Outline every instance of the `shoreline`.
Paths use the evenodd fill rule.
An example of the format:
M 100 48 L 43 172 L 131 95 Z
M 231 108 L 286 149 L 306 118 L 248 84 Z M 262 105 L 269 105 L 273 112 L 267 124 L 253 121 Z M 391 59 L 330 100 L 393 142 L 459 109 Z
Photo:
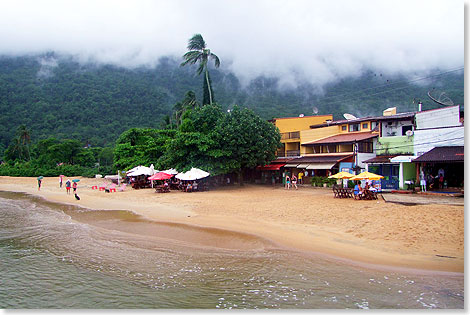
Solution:
M 153 189 L 134 190 L 129 188 L 124 192 L 106 193 L 91 189 L 91 185 L 103 183 L 102 179 L 80 178 L 78 193 L 82 198 L 79 202 L 65 192 L 65 188 L 59 189 L 57 177 L 44 178 L 41 191 L 37 190 L 36 178 L 0 177 L 0 190 L 25 193 L 43 198 L 48 201 L 78 206 L 94 210 L 128 210 L 154 221 L 184 224 L 207 228 L 216 228 L 254 235 L 278 244 L 286 249 L 322 255 L 368 268 L 391 269 L 415 272 L 455 274 L 462 274 L 464 270 L 464 218 L 464 207 L 435 205 L 417 206 L 390 205 L 382 201 L 354 201 L 334 198 L 330 190 L 306 187 L 295 191 L 289 191 L 279 187 L 264 186 L 224 187 L 209 192 L 183 193 L 176 190 L 166 194 L 155 193 Z M 420 218 L 424 223 L 415 222 Z M 434 217 L 440 212 L 440 217 Z

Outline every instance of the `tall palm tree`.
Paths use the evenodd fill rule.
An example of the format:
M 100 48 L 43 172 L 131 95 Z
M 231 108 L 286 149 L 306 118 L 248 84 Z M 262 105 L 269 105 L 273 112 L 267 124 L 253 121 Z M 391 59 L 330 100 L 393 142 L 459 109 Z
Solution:
M 205 83 L 207 84 L 207 88 L 209 96 L 209 103 L 211 106 L 213 101 L 208 70 L 208 59 L 214 60 L 214 64 L 217 69 L 220 65 L 220 61 L 218 57 L 210 51 L 210 49 L 206 47 L 206 44 L 201 34 L 196 34 L 189 40 L 187 48 L 189 51 L 184 54 L 183 57 L 186 60 L 180 65 L 183 66 L 190 64 L 194 64 L 199 62 L 199 66 L 197 70 L 197 74 L 200 75 L 204 70 L 205 74 Z
M 17 131 L 18 141 L 17 145 L 21 148 L 21 152 L 23 153 L 24 151 L 24 157 L 26 160 L 30 160 L 30 153 L 29 146 L 31 142 L 31 135 L 29 130 L 26 126 L 26 125 L 23 124 L 18 127 Z

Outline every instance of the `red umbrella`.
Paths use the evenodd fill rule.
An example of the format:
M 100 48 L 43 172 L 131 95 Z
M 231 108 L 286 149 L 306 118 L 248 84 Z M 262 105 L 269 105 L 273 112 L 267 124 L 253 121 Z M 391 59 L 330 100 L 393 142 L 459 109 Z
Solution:
M 160 172 L 153 175 L 148 178 L 150 180 L 163 180 L 168 179 L 172 177 L 173 177 L 173 175 L 162 172 Z

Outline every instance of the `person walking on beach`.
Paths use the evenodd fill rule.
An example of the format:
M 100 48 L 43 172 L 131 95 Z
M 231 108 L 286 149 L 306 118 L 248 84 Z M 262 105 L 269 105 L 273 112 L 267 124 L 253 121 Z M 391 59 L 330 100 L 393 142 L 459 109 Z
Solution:
M 63 176 L 59 176 L 59 187 L 62 188 L 63 180 Z
M 294 175 L 292 175 L 292 187 L 295 187 L 296 191 L 298 189 L 297 184 L 297 177 Z
M 77 186 L 77 182 L 73 182 L 73 193 L 76 194 L 77 188 L 78 184 Z
M 68 179 L 65 185 L 67 194 L 70 194 L 71 183 L 69 179 Z
M 42 179 L 38 179 L 38 190 L 39 192 L 41 187 L 42 181 Z
M 290 189 L 290 178 L 287 174 L 286 177 L 286 187 L 285 185 L 286 189 Z

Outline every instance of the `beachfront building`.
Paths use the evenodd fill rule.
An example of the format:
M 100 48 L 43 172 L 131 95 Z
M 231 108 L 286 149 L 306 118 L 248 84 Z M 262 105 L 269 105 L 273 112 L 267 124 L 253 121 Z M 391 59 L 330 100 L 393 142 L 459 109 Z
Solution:
M 382 189 L 388 190 L 405 189 L 413 187 L 419 177 L 420 172 L 422 169 L 426 176 L 437 176 L 437 170 L 434 163 L 420 164 L 414 162 L 417 158 L 436 147 L 447 146 L 463 146 L 464 140 L 464 127 L 460 119 L 459 105 L 429 110 L 396 114 L 396 109 L 392 109 L 390 115 L 385 115 L 376 119 L 379 126 L 380 133 L 377 143 L 376 151 L 377 157 L 364 161 L 368 166 L 368 171 L 379 174 L 385 177 L 382 181 Z M 455 167 L 459 165 L 454 163 L 448 166 L 450 172 L 455 171 Z M 446 158 L 442 157 L 437 167 L 442 168 Z M 452 150 L 446 150 L 452 155 Z M 437 158 L 433 154 L 433 159 Z
M 281 131 L 283 146 L 277 153 L 277 159 L 268 165 L 258 167 L 258 171 L 279 171 L 279 177 L 282 182 L 282 175 L 293 175 L 304 174 L 303 183 L 309 183 L 313 176 L 328 176 L 339 171 L 359 171 L 367 166 L 362 161 L 374 157 L 375 139 L 379 136 L 376 122 L 368 118 L 332 121 L 332 114 L 322 116 L 310 116 L 318 118 L 307 125 L 305 120 L 299 120 L 299 118 L 283 118 L 273 120 Z M 270 182 L 274 179 L 266 178 L 261 182 Z M 272 173 L 264 176 L 278 176 Z M 299 122 L 305 123 L 301 126 Z
M 322 124 L 333 120 L 333 115 L 327 115 L 307 116 L 301 115 L 298 117 L 276 118 L 269 121 L 272 123 L 278 128 L 281 134 L 281 142 L 282 146 L 276 153 L 277 159 L 273 161 L 269 165 L 259 166 L 256 169 L 259 173 L 257 180 L 263 183 L 284 183 L 283 178 L 286 173 L 286 169 L 289 168 L 289 162 L 294 159 L 301 157 L 304 152 L 301 147 L 302 139 L 301 132 L 310 128 L 311 125 Z M 295 169 L 294 174 L 298 175 L 300 170 Z M 289 170 L 291 175 L 293 170 Z
M 413 134 L 415 127 L 414 118 L 416 112 L 396 113 L 396 107 L 392 107 L 384 111 L 383 116 L 375 118 L 379 128 L 379 136 L 377 140 L 376 153 L 376 157 L 363 161 L 367 166 L 367 171 L 385 176 L 381 181 L 381 188 L 384 190 L 395 190 L 404 185 L 408 181 L 414 181 L 416 172 L 415 165 L 411 162 L 414 156 L 414 141 Z
M 309 129 L 311 125 L 323 124 L 332 121 L 333 116 L 331 115 L 305 116 L 301 115 L 298 117 L 275 118 L 270 121 L 279 129 L 281 136 L 281 141 L 282 147 L 277 152 L 277 157 L 298 157 L 302 155 L 301 145 L 302 141 L 306 141 L 302 137 L 301 132 Z
M 301 147 L 302 157 L 289 161 L 289 166 L 305 170 L 311 176 L 327 176 L 342 171 L 354 173 L 363 170 L 367 166 L 362 162 L 375 156 L 375 152 L 376 140 L 379 134 L 376 122 L 373 117 L 359 118 L 350 117 L 352 119 L 333 121 L 329 121 L 323 124 L 311 125 L 308 130 L 301 131 L 302 140 Z
M 375 157 L 376 140 L 379 134 L 378 124 L 373 117 L 348 119 L 336 121 L 332 121 L 332 114 L 322 116 L 310 116 L 308 121 L 302 117 L 273 119 L 273 121 L 281 131 L 283 147 L 277 153 L 277 159 L 268 165 L 258 167 L 258 171 L 266 171 L 279 172 L 262 174 L 262 182 L 282 181 L 284 175 L 293 175 L 304 174 L 303 182 L 308 184 L 313 176 L 328 176 L 339 171 L 358 172 L 365 169 L 366 165 L 362 161 Z

